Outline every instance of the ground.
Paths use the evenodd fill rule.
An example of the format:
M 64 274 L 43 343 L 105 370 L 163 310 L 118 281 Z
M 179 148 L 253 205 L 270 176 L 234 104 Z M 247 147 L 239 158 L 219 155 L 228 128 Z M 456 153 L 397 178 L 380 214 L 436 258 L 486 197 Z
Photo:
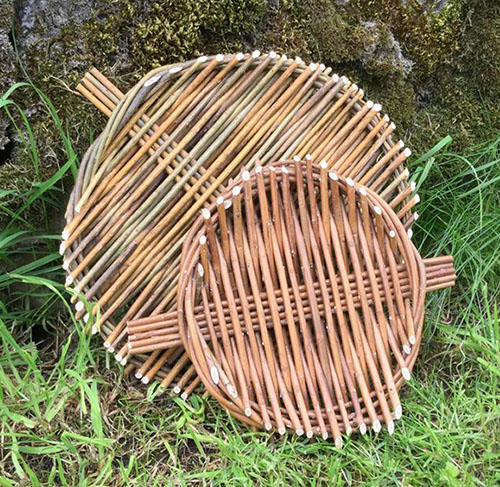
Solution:
M 500 485 L 500 408 L 499 404 L 500 354 L 499 300 L 500 290 L 500 138 L 500 5 L 498 1 L 431 1 L 237 0 L 181 1 L 99 0 L 0 0 L 0 96 L 0 163 L 0 340 L 0 486 L 240 485 L 444 485 Z M 73 91 L 79 79 L 93 64 L 125 89 L 153 67 L 203 54 L 256 49 L 283 52 L 326 64 L 354 79 L 397 123 L 397 132 L 415 152 L 410 164 L 422 198 L 415 238 L 424 256 L 453 253 L 459 277 L 455 289 L 433 295 L 427 306 L 425 334 L 415 378 L 404 390 L 405 413 L 392 438 L 385 433 L 347 441 L 343 451 L 336 451 L 330 443 L 287 436 L 283 439 L 248 430 L 232 421 L 211 399 L 195 394 L 188 402 L 136 386 L 100 348 L 98 340 L 88 339 L 70 313 L 57 251 L 62 211 L 81 155 L 106 120 Z M 37 89 L 17 84 L 31 81 Z

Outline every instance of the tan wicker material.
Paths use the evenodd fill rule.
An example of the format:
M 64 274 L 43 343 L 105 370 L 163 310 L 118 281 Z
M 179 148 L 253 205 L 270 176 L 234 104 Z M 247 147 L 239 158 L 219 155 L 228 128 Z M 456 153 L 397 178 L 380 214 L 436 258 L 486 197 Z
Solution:
M 253 426 L 283 433 L 288 430 L 309 436 L 316 434 L 333 437 L 338 447 L 342 444 L 341 432 L 364 431 L 369 425 L 378 432 L 384 422 L 391 434 L 402 412 L 398 391 L 404 379 L 408 379 L 417 354 L 421 337 L 426 287 L 452 285 L 455 278 L 450 258 L 430 261 L 427 267 L 432 276 L 426 277 L 426 267 L 398 216 L 380 196 L 368 189 L 310 162 L 285 161 L 243 173 L 242 181 L 232 186 L 219 202 L 204 210 L 186 237 L 182 252 L 180 281 L 178 288 L 178 311 L 182 341 L 205 387 L 233 416 Z M 442 264 L 447 269 L 444 276 L 437 270 Z
M 179 329 L 177 310 L 169 312 L 128 321 L 128 329 L 129 351 L 131 355 L 151 352 L 181 346 L 182 342 Z M 426 272 L 426 292 L 437 290 L 449 287 L 454 283 L 456 278 L 451 256 L 423 259 Z M 195 309 L 195 316 L 205 339 L 209 339 L 209 330 L 203 306 L 199 304 Z M 409 288 L 408 277 L 402 264 L 397 267 L 401 291 L 404 298 L 409 297 Z M 357 288 L 357 284 L 354 274 L 348 276 L 354 304 L 357 309 L 361 307 L 360 297 Z M 265 320 L 268 327 L 272 326 L 271 312 L 266 295 L 262 294 L 261 298 L 265 314 Z M 254 328 L 258 326 L 257 314 L 255 301 L 251 295 L 248 300 L 250 314 Z M 281 290 L 277 289 L 275 293 L 279 311 L 280 320 L 286 320 Z M 345 293 L 341 279 L 337 275 L 337 283 L 343 311 L 347 312 Z M 228 332 L 232 337 L 233 331 L 229 309 L 225 300 L 223 304 L 223 311 L 227 324 Z M 306 312 L 311 312 L 307 302 L 306 285 L 300 285 L 298 289 Z M 375 271 L 377 285 L 383 302 L 386 298 L 380 271 Z M 210 307 L 210 315 L 215 327 L 216 332 L 220 334 L 220 328 L 217 322 L 217 315 L 213 306 Z M 244 319 L 241 302 L 237 297 L 235 301 L 240 321 Z M 410 334 L 407 343 L 403 344 L 403 352 L 409 349 L 415 338 Z M 363 285 L 368 288 L 369 282 L 366 272 L 363 272 Z M 314 285 L 315 296 L 319 299 L 321 291 L 318 284 Z M 395 292 L 390 274 L 388 278 L 391 295 Z M 319 312 L 324 313 L 324 305 L 320 302 L 318 306 Z M 371 290 L 366 293 L 367 298 L 371 303 L 372 297 Z M 290 287 L 287 292 L 293 293 Z M 326 285 L 330 286 L 328 278 Z
M 362 91 L 345 77 L 340 78 L 321 65 L 306 65 L 299 59 L 256 52 L 252 54 L 207 57 L 153 70 L 125 95 L 95 69 L 86 75 L 78 90 L 109 117 L 109 123 L 84 157 L 68 206 L 61 250 L 68 275 L 66 283 L 77 291 L 73 299 L 79 317 L 99 316 L 99 326 L 94 325 L 93 332 L 100 331 L 106 347 L 124 365 L 129 359 L 126 325 L 127 321 L 175 310 L 181 247 L 186 234 L 201 208 L 214 203 L 230 180 L 243 169 L 251 169 L 258 159 L 262 164 L 298 154 L 315 162 L 326 160 L 329 168 L 375 190 L 391 205 L 408 229 L 416 217 L 411 211 L 418 198 L 409 182 L 405 161 L 409 154 L 403 143 L 391 141 L 394 125 L 380 111 L 380 105 L 364 101 Z M 174 350 L 156 351 L 151 355 L 135 355 L 136 375 L 146 383 L 159 376 L 164 386 L 182 384 L 187 390 L 196 375 L 181 347 Z

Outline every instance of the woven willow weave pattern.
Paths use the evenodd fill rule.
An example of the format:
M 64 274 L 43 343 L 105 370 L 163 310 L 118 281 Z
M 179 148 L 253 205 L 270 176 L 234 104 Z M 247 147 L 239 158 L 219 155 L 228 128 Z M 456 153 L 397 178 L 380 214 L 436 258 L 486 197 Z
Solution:
M 363 91 L 344 77 L 339 77 L 321 65 L 304 65 L 301 59 L 255 53 L 208 57 L 153 70 L 125 95 L 95 69 L 87 74 L 77 89 L 110 118 L 108 124 L 84 157 L 68 206 L 61 250 L 68 275 L 66 283 L 77 291 L 74 300 L 80 319 L 99 315 L 99 326 L 94 325 L 94 331 L 100 331 L 106 347 L 123 365 L 130 361 L 136 368 L 136 375 L 146 383 L 160 376 L 163 385 L 189 393 L 198 383 L 196 373 L 177 338 L 177 345 L 131 356 L 127 343 L 127 325 L 129 321 L 175 311 L 181 247 L 187 232 L 201 209 L 213 203 L 233 178 L 237 178 L 241 171 L 261 164 L 298 155 L 315 163 L 325 160 L 328 168 L 376 191 L 391 206 L 408 230 L 417 216 L 411 209 L 418 200 L 409 181 L 405 161 L 409 154 L 403 143 L 392 141 L 394 125 L 380 113 L 381 106 L 363 100 Z
M 402 412 L 398 391 L 404 379 L 408 379 L 417 354 L 421 336 L 426 289 L 453 285 L 455 276 L 450 256 L 431 260 L 425 265 L 396 214 L 382 198 L 372 191 L 310 162 L 279 162 L 243 175 L 243 183 L 238 182 L 212 207 L 203 211 L 186 238 L 183 249 L 178 297 L 178 317 L 182 340 L 206 388 L 235 417 L 253 426 L 284 432 L 290 430 L 299 434 L 331 436 L 340 447 L 342 432 L 365 431 L 368 425 L 378 432 L 383 421 L 391 434 Z

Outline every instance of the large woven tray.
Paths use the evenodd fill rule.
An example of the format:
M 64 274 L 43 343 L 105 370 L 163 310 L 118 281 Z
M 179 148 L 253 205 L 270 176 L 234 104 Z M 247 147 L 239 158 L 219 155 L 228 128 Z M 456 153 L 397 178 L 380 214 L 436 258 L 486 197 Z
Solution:
M 207 57 L 154 70 L 124 95 L 95 69 L 87 75 L 78 89 L 111 118 L 105 129 L 85 155 L 68 206 L 61 250 L 68 275 L 67 285 L 74 287 L 79 298 L 74 299 L 79 315 L 100 331 L 106 346 L 123 365 L 130 359 L 126 339 L 129 320 L 174 310 L 179 273 L 180 250 L 186 234 L 201 208 L 214 202 L 231 179 L 237 177 L 241 170 L 296 155 L 309 158 L 315 163 L 325 160 L 328 167 L 378 192 L 393 207 L 408 230 L 416 216 L 410 212 L 417 201 L 404 164 L 409 154 L 402 143 L 392 141 L 394 125 L 380 113 L 380 106 L 363 100 L 363 91 L 344 77 L 333 76 L 330 69 L 320 65 L 306 65 L 299 59 L 255 52 L 251 54 Z M 192 390 L 196 374 L 182 348 L 172 349 L 134 356 L 133 363 L 145 383 L 160 376 L 163 385 Z

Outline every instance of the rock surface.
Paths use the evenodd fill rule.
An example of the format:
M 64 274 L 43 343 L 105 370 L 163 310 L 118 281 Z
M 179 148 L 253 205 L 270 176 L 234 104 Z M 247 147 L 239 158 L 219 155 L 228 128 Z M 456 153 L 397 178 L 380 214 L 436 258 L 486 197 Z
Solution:
M 445 1 L 407 0 L 368 2 L 361 0 L 279 0 L 167 0 L 163 1 L 123 0 L 0 0 L 0 94 L 18 81 L 26 81 L 26 76 L 51 99 L 79 156 L 83 154 L 92 136 L 104 127 L 105 119 L 73 90 L 86 70 L 95 65 L 124 90 L 150 69 L 166 63 L 189 59 L 204 53 L 248 51 L 255 48 L 299 55 L 305 60 L 322 62 L 353 78 L 373 100 L 379 101 L 398 126 L 398 134 L 417 151 L 427 150 L 447 134 L 454 136 L 457 146 L 471 144 L 496 134 L 500 129 L 500 108 L 497 102 L 500 91 L 500 6 L 495 2 L 452 0 Z M 46 109 L 32 89 L 22 88 L 11 96 L 27 114 L 36 140 L 40 163 L 40 175 L 36 175 L 14 127 L 4 112 L 0 112 L 0 188 L 24 191 L 37 177 L 48 178 L 65 160 L 61 140 Z M 14 42 L 19 54 L 20 63 L 16 60 Z

